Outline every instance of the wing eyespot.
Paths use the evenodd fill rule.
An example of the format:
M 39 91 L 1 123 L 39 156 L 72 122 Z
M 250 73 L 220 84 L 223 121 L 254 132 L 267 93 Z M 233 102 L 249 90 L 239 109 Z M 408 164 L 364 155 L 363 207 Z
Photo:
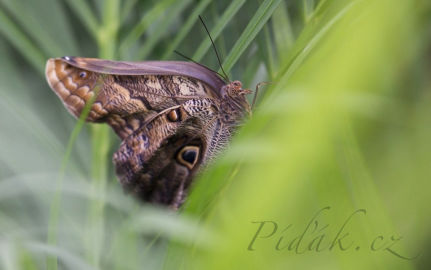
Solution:
M 85 79 L 87 76 L 88 75 L 87 72 L 83 71 L 82 71 L 79 73 L 79 77 Z
M 177 157 L 177 161 L 191 170 L 196 164 L 198 160 L 199 156 L 200 148 L 197 146 L 192 145 L 189 145 L 185 146 L 178 152 Z
M 171 122 L 177 122 L 181 121 L 181 112 L 179 108 L 172 110 L 167 114 L 167 119 Z

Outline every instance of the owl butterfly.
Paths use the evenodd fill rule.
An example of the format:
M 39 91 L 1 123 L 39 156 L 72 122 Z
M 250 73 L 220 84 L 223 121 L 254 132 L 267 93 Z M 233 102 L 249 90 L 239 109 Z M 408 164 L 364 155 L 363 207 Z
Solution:
M 170 205 L 175 210 L 182 204 L 192 180 L 201 165 L 206 164 L 224 148 L 244 117 L 251 113 L 251 108 L 245 96 L 252 91 L 243 88 L 240 81 L 226 82 L 215 72 L 197 63 L 176 61 L 121 62 L 90 58 L 70 57 L 48 59 L 46 66 L 46 76 L 48 83 L 72 115 L 79 117 L 87 103 L 91 106 L 86 120 L 90 122 L 103 123 L 110 125 L 123 142 L 113 156 L 117 176 L 125 190 L 146 201 Z

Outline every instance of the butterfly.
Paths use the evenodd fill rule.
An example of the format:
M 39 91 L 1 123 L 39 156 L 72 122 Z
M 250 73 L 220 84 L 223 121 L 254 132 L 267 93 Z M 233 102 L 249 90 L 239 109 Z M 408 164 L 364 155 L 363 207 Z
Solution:
M 215 158 L 227 145 L 230 139 L 244 119 L 251 114 L 251 106 L 245 97 L 252 92 L 243 88 L 240 81 L 228 81 L 217 73 L 195 62 L 171 61 L 157 61 L 127 62 L 65 56 L 67 57 L 48 59 L 46 66 L 46 78 L 50 86 L 73 116 L 80 117 L 86 105 L 91 107 L 85 121 L 109 124 L 122 141 L 119 148 L 112 156 L 118 178 L 124 189 L 145 201 L 168 205 L 176 210 L 184 201 L 192 180 L 201 167 Z

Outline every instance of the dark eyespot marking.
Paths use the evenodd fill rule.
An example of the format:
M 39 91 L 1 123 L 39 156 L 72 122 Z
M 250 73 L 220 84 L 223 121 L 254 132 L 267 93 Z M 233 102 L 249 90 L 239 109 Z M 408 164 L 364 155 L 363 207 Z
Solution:
M 188 168 L 191 169 L 195 166 L 198 160 L 199 156 L 199 150 L 200 150 L 198 146 L 194 146 L 188 145 L 190 146 L 185 146 L 178 152 L 177 157 L 177 161 Z
M 181 156 L 184 161 L 188 163 L 193 164 L 197 157 L 197 152 L 195 151 L 187 150 L 182 152 L 182 156 Z
M 81 71 L 79 75 L 80 78 L 86 78 L 87 76 L 87 72 L 83 71 Z
M 171 122 L 176 122 L 181 121 L 181 113 L 179 108 L 172 110 L 167 114 L 167 119 Z

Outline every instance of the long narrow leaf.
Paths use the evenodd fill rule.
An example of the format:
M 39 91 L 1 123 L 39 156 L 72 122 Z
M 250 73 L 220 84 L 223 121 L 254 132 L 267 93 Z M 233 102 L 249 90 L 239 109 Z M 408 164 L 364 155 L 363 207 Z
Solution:
M 215 26 L 211 29 L 210 33 L 213 40 L 216 40 L 219 35 L 236 14 L 246 1 L 244 0 L 234 0 L 226 9 L 219 19 Z M 200 46 L 198 48 L 195 53 L 192 57 L 195 61 L 200 61 L 205 54 L 211 46 L 211 42 L 209 38 L 201 42 Z
M 290 51 L 292 47 L 295 40 L 295 36 L 294 35 L 290 17 L 286 6 L 285 2 L 281 2 L 279 7 L 274 13 L 271 21 L 272 23 L 271 25 L 273 30 L 274 36 L 274 41 L 276 49 L 280 59 L 285 59 Z
M 125 0 L 124 2 L 123 0 L 124 6 L 121 11 L 120 16 L 120 20 L 122 24 L 126 19 L 126 18 L 136 4 L 137 0 Z
M 90 6 L 88 5 L 86 1 L 82 0 L 65 0 L 74 12 L 77 17 L 83 22 L 88 31 L 92 34 L 95 39 L 97 39 L 97 35 L 99 26 L 99 24 L 97 20 L 97 16 L 95 12 L 91 10 Z
M 170 9 L 165 16 L 158 25 L 157 25 L 152 33 L 151 38 L 146 41 L 141 48 L 138 53 L 138 59 L 145 59 L 151 52 L 158 42 L 163 36 L 166 32 L 169 27 L 174 21 L 175 18 L 190 4 L 191 0 L 184 0 L 179 3 Z
M 11 19 L 17 22 L 23 30 L 37 45 L 47 55 L 59 56 L 66 54 L 77 54 L 77 48 L 69 23 L 65 18 L 65 14 L 59 2 L 55 0 L 40 0 L 37 5 L 32 6 L 28 5 L 28 1 L 24 0 L 19 0 L 9 1 L 1 0 L 6 9 L 10 14 Z M 49 23 L 54 20 L 57 23 Z
M 314 10 L 314 0 L 303 0 L 303 14 L 304 22 L 307 23 L 312 15 L 312 14 Z
M 166 9 L 168 7 L 173 4 L 176 0 L 162 0 L 156 4 L 142 17 L 140 21 L 130 32 L 124 39 L 121 43 L 119 47 L 119 54 L 124 58 L 126 51 L 130 49 L 139 39 L 147 30 L 163 13 Z
M 176 37 L 166 50 L 164 56 L 163 54 L 162 59 L 167 59 L 177 47 L 189 33 L 191 29 L 198 19 L 198 17 L 208 5 L 209 3 L 210 5 L 211 0 L 203 0 L 196 6 L 180 30 L 176 35 Z
M 276 9 L 279 4 L 280 4 L 281 0 L 267 0 L 260 5 L 256 13 L 251 20 L 231 50 L 229 54 L 224 61 L 223 66 L 226 72 L 230 70 L 245 50 L 250 44 L 268 20 Z
M 39 73 L 43 74 L 45 60 L 46 58 L 40 49 L 36 47 L 32 41 L 22 32 L 14 22 L 13 23 L 1 9 L 0 12 L 0 25 L 1 23 L 0 31 L 22 54 L 33 66 Z
M 261 58 L 263 59 L 266 66 L 267 71 L 269 79 L 272 80 L 274 76 L 275 63 L 271 37 L 270 33 L 269 28 L 268 26 L 265 26 L 262 31 L 260 35 L 259 37 L 258 35 L 257 41 L 259 49 L 260 57 Z

